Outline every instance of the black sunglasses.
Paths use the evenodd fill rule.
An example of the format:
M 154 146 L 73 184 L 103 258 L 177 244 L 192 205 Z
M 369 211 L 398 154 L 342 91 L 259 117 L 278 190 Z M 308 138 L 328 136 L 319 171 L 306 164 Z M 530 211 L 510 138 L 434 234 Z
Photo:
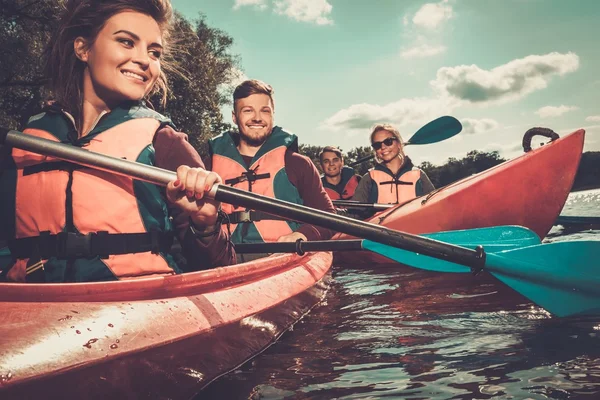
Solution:
M 372 143 L 372 147 L 374 150 L 378 150 L 381 149 L 382 145 L 383 144 L 384 144 L 389 147 L 390 146 L 394 143 L 393 142 L 399 140 L 395 137 L 389 137 L 382 141 L 374 142 Z

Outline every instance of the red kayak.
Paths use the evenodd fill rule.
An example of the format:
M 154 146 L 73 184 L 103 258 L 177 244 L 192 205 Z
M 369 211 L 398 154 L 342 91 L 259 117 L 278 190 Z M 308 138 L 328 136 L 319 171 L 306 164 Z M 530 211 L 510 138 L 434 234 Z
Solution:
M 574 182 L 583 149 L 585 130 L 579 130 L 480 173 L 471 176 L 441 188 L 427 195 L 377 214 L 367 221 L 393 229 L 415 234 L 488 227 L 504 225 L 518 225 L 526 227 L 534 231 L 542 238 L 548 233 L 563 207 Z M 380 256 L 370 253 L 363 252 L 359 255 L 354 253 L 349 257 L 336 253 L 336 262 L 355 263 L 370 262 L 387 260 Z M 338 235 L 337 238 L 347 239 L 347 235 Z
M 45 284 L 0 284 L 0 399 L 53 398 L 84 399 L 160 398 L 188 399 L 217 377 L 237 367 L 262 351 L 321 301 L 327 289 L 332 258 L 331 253 L 320 252 L 303 255 L 278 255 L 238 265 L 173 276 L 101 283 Z

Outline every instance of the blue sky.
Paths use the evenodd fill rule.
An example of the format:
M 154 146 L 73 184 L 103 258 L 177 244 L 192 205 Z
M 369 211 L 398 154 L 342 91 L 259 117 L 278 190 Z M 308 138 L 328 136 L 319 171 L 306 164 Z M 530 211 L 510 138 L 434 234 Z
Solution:
M 275 88 L 276 123 L 299 136 L 301 144 L 336 145 L 346 151 L 354 147 L 368 145 L 369 127 L 378 122 L 388 122 L 397 126 L 406 141 L 422 125 L 442 115 L 453 115 L 463 123 L 463 132 L 456 137 L 437 144 L 413 146 L 406 150 L 416 164 L 426 160 L 440 165 L 450 157 L 462 158 L 469 150 L 498 151 L 508 159 L 522 153 L 520 146 L 523 133 L 530 127 L 543 126 L 564 134 L 579 128 L 587 129 L 585 151 L 600 151 L 600 54 L 597 41 L 600 36 L 600 0 L 444 0 L 437 2 L 405 0 L 173 0 L 174 7 L 190 19 L 205 13 L 209 25 L 222 29 L 235 39 L 232 51 L 241 57 L 241 76 L 264 80 Z M 230 120 L 230 107 L 223 109 L 226 119 Z

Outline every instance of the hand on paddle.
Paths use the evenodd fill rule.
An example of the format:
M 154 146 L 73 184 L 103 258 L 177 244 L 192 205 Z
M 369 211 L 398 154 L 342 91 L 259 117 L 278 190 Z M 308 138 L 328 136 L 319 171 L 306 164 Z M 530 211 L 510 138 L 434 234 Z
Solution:
M 190 216 L 194 225 L 199 226 L 211 227 L 215 225 L 217 220 L 217 213 L 220 203 L 214 200 L 205 197 L 205 195 L 212 187 L 216 183 L 222 183 L 220 176 L 213 172 L 207 171 L 201 168 L 191 168 L 187 166 L 180 166 L 177 170 L 177 180 L 168 183 L 166 190 L 166 194 L 169 201 Z

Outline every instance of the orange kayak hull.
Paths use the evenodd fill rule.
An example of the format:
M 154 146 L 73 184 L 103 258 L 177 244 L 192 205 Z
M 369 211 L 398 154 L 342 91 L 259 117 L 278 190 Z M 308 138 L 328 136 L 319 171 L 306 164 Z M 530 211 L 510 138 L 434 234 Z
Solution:
M 243 264 L 181 275 L 102 283 L 48 284 L 0 284 L 0 341 L 0 399 L 51 398 L 190 398 L 217 377 L 234 369 L 266 348 L 322 300 L 328 287 L 332 257 L 331 253 L 321 252 L 300 256 L 291 254 L 277 255 Z

